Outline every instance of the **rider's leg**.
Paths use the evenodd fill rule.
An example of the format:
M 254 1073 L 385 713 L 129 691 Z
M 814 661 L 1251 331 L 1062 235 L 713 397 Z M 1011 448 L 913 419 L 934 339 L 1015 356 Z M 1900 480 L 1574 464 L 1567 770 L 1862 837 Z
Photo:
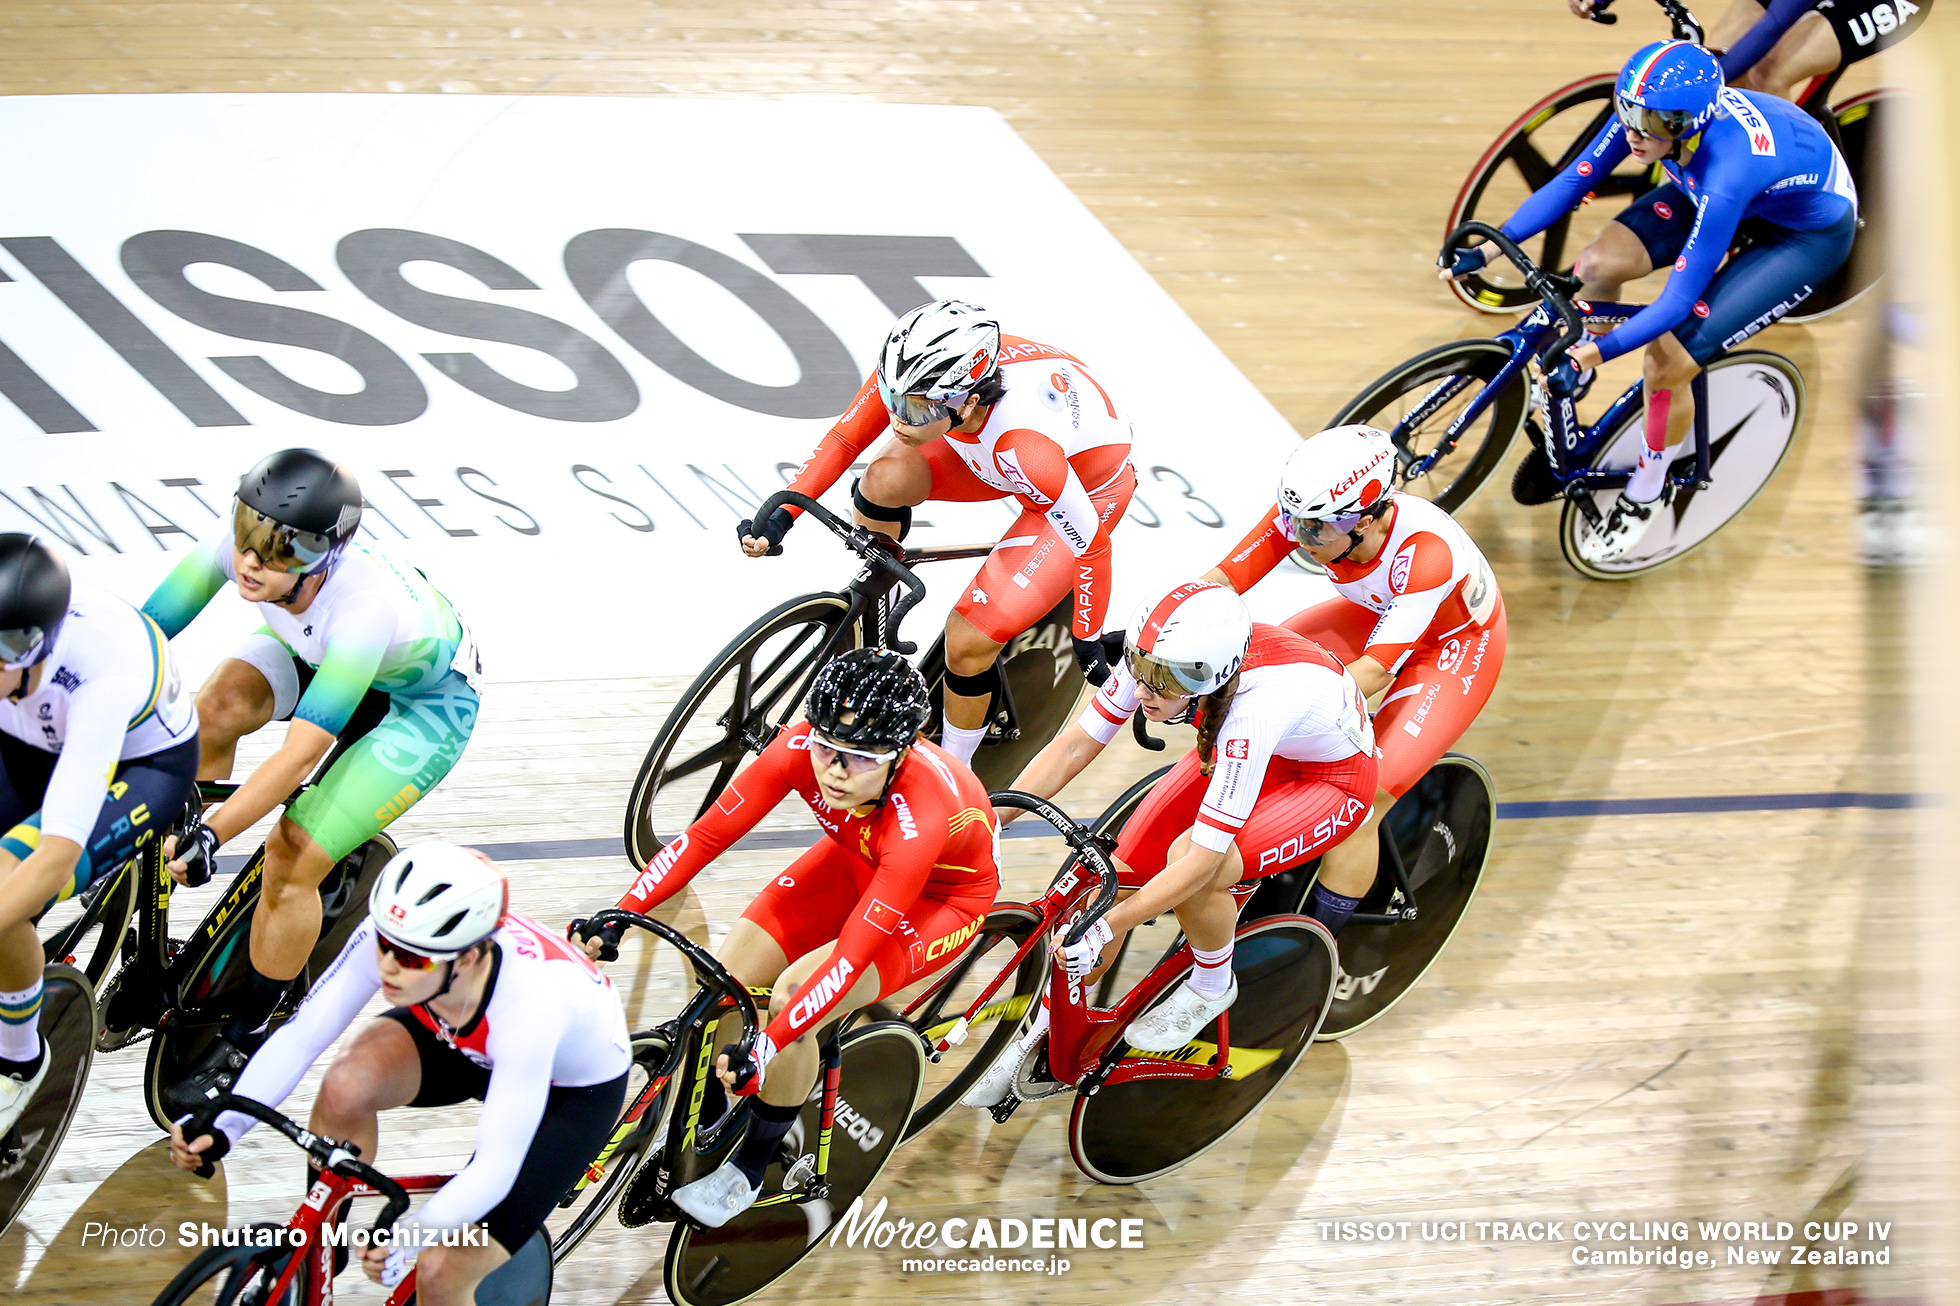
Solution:
M 419 1306 L 473 1306 L 477 1285 L 510 1258 L 511 1253 L 492 1237 L 479 1245 L 440 1246 L 423 1249 L 416 1258 L 416 1300 Z
M 1707 30 L 1707 44 L 1710 48 L 1725 50 L 1733 46 L 1749 28 L 1764 16 L 1767 5 L 1761 0 L 1732 0 L 1724 12 Z
M 1787 99 L 1795 99 L 1813 79 L 1830 73 L 1838 67 L 1841 56 L 1838 38 L 1829 21 L 1820 13 L 1812 12 L 1798 19 L 1752 67 L 1736 77 L 1730 84 L 1740 89 L 1764 92 Z M 1751 0 L 1738 0 L 1739 6 Z
M 264 727 L 278 716 L 277 692 L 258 656 L 241 656 L 263 653 L 266 661 L 276 658 L 283 664 L 283 681 L 291 681 L 293 697 L 297 698 L 297 682 L 286 647 L 270 636 L 258 635 L 251 640 L 251 647 L 221 661 L 196 696 L 201 754 L 197 779 L 214 780 L 232 776 L 235 766 L 237 744 L 242 737 Z M 287 714 L 292 711 L 292 703 L 284 704 Z
M 327 1071 L 309 1118 L 309 1128 L 317 1134 L 352 1142 L 360 1148 L 362 1158 L 372 1164 L 378 1152 L 378 1112 L 413 1104 L 422 1090 L 422 1069 L 418 1046 L 407 1025 L 399 1019 L 384 1016 L 365 1025 Z
M 857 494 L 876 507 L 894 512 L 918 506 L 926 501 L 932 489 L 932 470 L 924 452 L 891 439 L 866 467 L 857 488 Z M 860 509 L 853 508 L 856 524 L 897 539 L 901 532 L 901 518 L 868 516 Z
M 1649 503 L 1660 497 L 1665 487 L 1666 450 L 1685 439 L 1694 421 L 1694 400 L 1690 384 L 1700 367 L 1671 332 L 1648 344 L 1643 357 L 1643 386 L 1645 406 L 1645 437 L 1638 465 L 1626 489 L 1626 497 L 1636 503 Z
M 1610 302 L 1618 299 L 1624 284 L 1648 275 L 1656 266 L 1640 237 L 1627 226 L 1616 220 L 1607 223 L 1601 233 L 1581 251 L 1574 265 L 1574 272 L 1582 281 L 1579 297 Z
M 947 675 L 944 694 L 943 747 L 963 761 L 969 761 L 986 735 L 988 709 L 998 674 L 993 668 L 1004 644 L 989 638 L 956 609 L 947 618 L 944 644 Z

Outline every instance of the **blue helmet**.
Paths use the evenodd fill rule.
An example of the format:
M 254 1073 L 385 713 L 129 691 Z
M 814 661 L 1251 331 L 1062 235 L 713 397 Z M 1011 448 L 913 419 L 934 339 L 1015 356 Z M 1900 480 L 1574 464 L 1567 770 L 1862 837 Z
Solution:
M 1624 126 L 1641 135 L 1683 139 L 1701 130 L 1712 117 L 1725 81 L 1716 58 L 1702 46 L 1679 40 L 1655 42 L 1641 49 L 1623 66 L 1615 88 L 1615 112 Z

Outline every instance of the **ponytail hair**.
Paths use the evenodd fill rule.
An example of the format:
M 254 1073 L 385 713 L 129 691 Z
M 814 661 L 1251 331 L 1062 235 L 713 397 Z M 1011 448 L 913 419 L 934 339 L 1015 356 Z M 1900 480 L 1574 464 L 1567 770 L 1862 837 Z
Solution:
M 1214 757 L 1217 735 L 1229 713 L 1230 707 L 1239 686 L 1239 674 L 1235 673 L 1219 689 L 1200 698 L 1196 710 L 1197 746 L 1201 776 L 1210 777 L 1214 768 Z

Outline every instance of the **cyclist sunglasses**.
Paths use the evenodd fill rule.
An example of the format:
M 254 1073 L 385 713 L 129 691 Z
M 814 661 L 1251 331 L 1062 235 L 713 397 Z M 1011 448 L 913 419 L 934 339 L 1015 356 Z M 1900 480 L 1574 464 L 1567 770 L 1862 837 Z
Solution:
M 912 427 L 928 426 L 944 418 L 956 420 L 958 407 L 965 402 L 966 394 L 957 392 L 944 402 L 933 400 L 921 395 L 901 394 L 891 389 L 880 377 L 878 384 L 880 395 L 895 422 Z
M 7 670 L 19 670 L 35 654 L 42 644 L 46 633 L 40 626 L 0 630 L 0 666 Z
M 1321 519 L 1296 517 L 1282 510 L 1280 515 L 1283 527 L 1296 541 L 1318 547 L 1324 546 L 1353 531 L 1355 527 L 1371 514 L 1367 511 L 1343 514 Z
M 856 775 L 867 773 L 881 764 L 895 759 L 899 753 L 895 750 L 873 753 L 849 747 L 821 738 L 814 733 L 809 736 L 809 750 L 821 770 L 840 762 L 848 774 Z
M 1191 664 L 1171 663 L 1143 653 L 1126 644 L 1124 651 L 1125 665 L 1137 683 L 1159 697 L 1188 698 L 1193 697 L 1193 690 L 1183 677 L 1189 676 L 1190 681 L 1202 683 L 1207 677 L 1199 667 Z
M 450 957 L 433 957 L 412 951 L 395 944 L 377 931 L 376 942 L 381 952 L 393 958 L 403 970 L 422 971 L 430 969 L 446 961 L 454 959 Z
M 1641 137 L 1661 139 L 1678 139 L 1694 118 L 1690 111 L 1653 109 L 1642 107 L 1617 96 L 1614 100 L 1615 113 L 1622 126 Z
M 240 501 L 235 499 L 233 527 L 235 547 L 239 553 L 253 552 L 267 569 L 291 573 L 304 573 L 315 569 L 332 549 L 334 541 L 328 535 L 298 530 L 275 521 Z

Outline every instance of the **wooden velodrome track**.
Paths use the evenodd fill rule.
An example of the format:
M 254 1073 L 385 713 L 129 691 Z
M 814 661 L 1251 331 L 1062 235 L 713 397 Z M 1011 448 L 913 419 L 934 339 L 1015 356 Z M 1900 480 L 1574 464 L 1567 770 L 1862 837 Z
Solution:
M 768 1296 L 783 1303 L 904 1298 L 1065 1302 L 1301 1301 L 1668 1303 L 1841 1289 L 1814 1302 L 1917 1294 L 1927 1262 L 1911 1178 L 1868 1173 L 1863 1115 L 1913 1076 L 1860 1015 L 1860 936 L 1885 907 L 1866 885 L 1904 856 L 1904 815 L 1857 806 L 1504 820 L 1487 885 L 1445 957 L 1394 1015 L 1343 1044 L 1320 1047 L 1255 1121 L 1197 1164 L 1139 1189 L 1098 1188 L 1070 1164 L 1056 1105 L 996 1128 L 958 1117 L 898 1156 L 881 1187 L 903 1216 L 1140 1216 L 1146 1250 L 1078 1253 L 1065 1277 L 902 1273 L 900 1251 L 826 1250 Z M 261 91 L 845 97 L 994 106 L 1285 415 L 1307 433 L 1388 363 L 1438 341 L 1492 331 L 1428 279 L 1444 211 L 1470 161 L 1534 95 L 1618 61 L 1660 26 L 1637 6 L 1612 30 L 1570 20 L 1557 0 L 1251 3 L 671 4 L 43 4 L 17 0 L 0 11 L 0 93 Z M 1901 583 L 1855 561 L 1852 415 L 1863 308 L 1762 337 L 1803 367 L 1815 402 L 1806 440 L 1738 525 L 1686 563 L 1632 585 L 1588 584 L 1559 559 L 1555 511 L 1519 509 L 1496 485 L 1463 515 L 1498 571 L 1511 613 L 1511 654 L 1492 703 L 1460 746 L 1487 763 L 1505 802 L 1903 791 Z M 256 1134 L 209 1186 L 171 1171 L 136 1095 L 140 1053 L 99 1058 L 87 1106 L 44 1188 L 0 1245 L 0 1293 L 32 1302 L 146 1302 L 189 1253 L 84 1246 L 84 1226 L 285 1218 L 299 1192 L 296 1158 Z M 613 835 L 633 768 L 678 685 L 620 681 L 496 685 L 464 763 L 396 832 L 495 843 Z M 1568 1220 L 1897 1220 L 1889 1269 L 1717 1266 L 1706 1270 L 1575 1267 L 1574 1240 L 1362 1243 L 1323 1239 L 1320 1220 Z M 560 1302 L 655 1301 L 664 1235 L 611 1229 L 563 1269 Z M 618 892 L 619 861 L 510 862 L 518 900 L 553 921 Z M 718 936 L 763 875 L 791 853 L 733 855 L 683 903 L 682 918 Z M 457 1162 L 469 1151 L 472 1113 L 429 1113 L 384 1125 L 386 1158 Z M 1126 741 L 1069 798 L 1091 811 L 1147 765 Z M 637 1017 L 665 1016 L 677 988 L 667 969 L 619 967 Z M 1052 868 L 1052 844 L 1017 841 L 1009 893 L 1032 893 Z M 1883 60 L 1853 70 L 1846 92 L 1877 84 Z

